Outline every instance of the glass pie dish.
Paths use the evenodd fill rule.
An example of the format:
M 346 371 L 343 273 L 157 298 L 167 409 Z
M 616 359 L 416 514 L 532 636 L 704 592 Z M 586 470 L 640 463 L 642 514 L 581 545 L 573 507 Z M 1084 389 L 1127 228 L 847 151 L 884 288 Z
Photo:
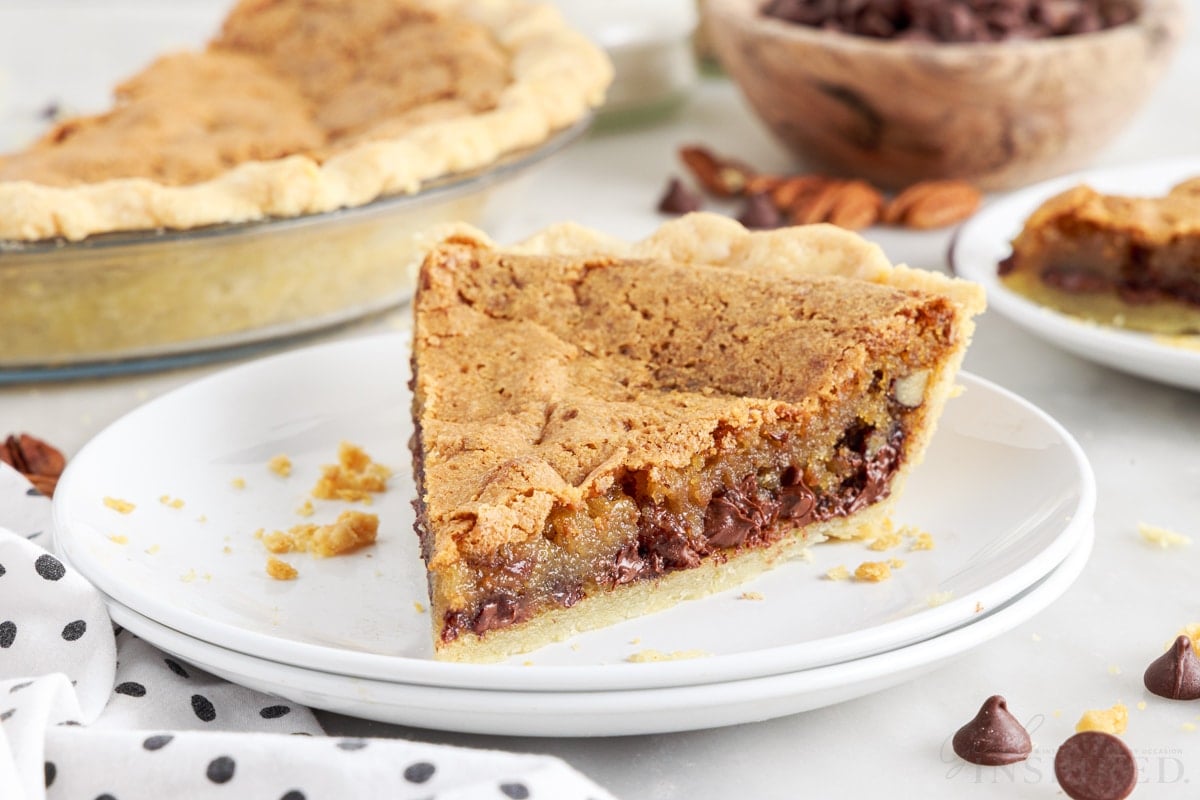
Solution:
M 229 350 L 310 332 L 362 317 L 402 303 L 410 297 L 421 233 L 435 225 L 461 220 L 487 229 L 511 203 L 522 182 L 516 180 L 579 137 L 591 121 L 587 119 L 555 134 L 535 148 L 516 152 L 478 171 L 453 175 L 428 183 L 416 194 L 387 196 L 365 205 L 321 214 L 177 231 L 164 230 L 106 234 L 75 242 L 56 240 L 32 243 L 0 242 L 0 382 L 147 369 L 221 355 Z

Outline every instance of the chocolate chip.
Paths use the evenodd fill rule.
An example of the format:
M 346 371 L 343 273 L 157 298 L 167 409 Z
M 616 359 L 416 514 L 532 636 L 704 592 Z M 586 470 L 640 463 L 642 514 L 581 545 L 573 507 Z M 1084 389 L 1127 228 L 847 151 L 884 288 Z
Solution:
M 1185 700 L 1200 699 L 1200 660 L 1195 656 L 1190 638 L 1180 634 L 1169 650 L 1150 664 L 1144 674 L 1144 684 L 1149 691 L 1156 695 L 1170 699 Z
M 770 229 L 778 227 L 781 221 L 781 215 L 768 194 L 764 193 L 759 193 L 747 196 L 742 210 L 737 219 L 744 226 L 749 229 Z
M 1018 720 L 1008 711 L 1005 699 L 995 694 L 986 700 L 975 717 L 955 733 L 952 744 L 955 753 L 968 762 L 988 766 L 1006 765 L 1025 760 L 1032 752 L 1032 744 L 1028 733 Z
M 1132 751 L 1117 737 L 1104 732 L 1087 731 L 1076 734 L 1063 743 L 1055 757 L 1055 775 L 1062 790 L 1074 800 L 1122 800 L 1132 792 L 1137 782 L 1137 767 Z
M 680 215 L 700 210 L 703 205 L 701 196 L 687 187 L 677 178 L 672 178 L 659 202 L 657 207 L 659 212 L 667 214 L 676 214 Z
M 873 38 L 964 43 L 1027 39 L 1083 34 L 1128 23 L 1137 17 L 1137 0 L 902 0 L 770 0 L 761 9 L 764 15 L 795 24 Z

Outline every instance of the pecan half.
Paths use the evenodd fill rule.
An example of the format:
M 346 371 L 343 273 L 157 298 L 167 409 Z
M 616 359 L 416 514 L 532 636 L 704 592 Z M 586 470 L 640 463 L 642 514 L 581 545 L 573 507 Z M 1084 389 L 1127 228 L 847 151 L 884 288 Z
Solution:
M 859 230 L 869 227 L 878 221 L 884 202 L 882 194 L 867 182 L 857 181 L 847 181 L 839 188 L 832 207 L 827 217 L 827 221 L 837 226 L 851 230 Z
M 975 212 L 982 200 L 981 192 L 968 182 L 956 180 L 923 181 L 907 188 L 889 202 L 882 213 L 885 223 L 920 229 L 930 229 L 948 226 L 964 220 Z
M 704 189 L 712 194 L 722 197 L 733 197 L 744 193 L 748 183 L 756 174 L 753 168 L 742 162 L 718 156 L 705 147 L 692 145 L 680 148 L 678 155 Z
M 66 460 L 60 451 L 43 441 L 27 434 L 23 433 L 17 435 L 9 435 L 0 445 L 0 460 L 12 467 L 25 476 L 41 493 L 51 496 L 59 478 L 65 468 Z

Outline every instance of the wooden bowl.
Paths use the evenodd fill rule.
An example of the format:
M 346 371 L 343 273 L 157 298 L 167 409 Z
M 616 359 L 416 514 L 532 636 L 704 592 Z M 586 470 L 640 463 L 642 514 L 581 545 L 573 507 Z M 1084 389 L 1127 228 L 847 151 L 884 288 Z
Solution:
M 1101 32 L 1040 40 L 969 44 L 948 44 L 879 40 L 802 26 L 762 16 L 762 0 L 706 0 L 704 9 L 717 54 L 761 119 L 810 169 L 864 178 L 886 188 L 897 188 L 930 178 L 964 178 L 986 189 L 1008 189 L 1081 168 L 1114 137 L 1147 97 L 1174 52 L 1184 27 L 1181 0 L 1145 0 L 1138 20 Z

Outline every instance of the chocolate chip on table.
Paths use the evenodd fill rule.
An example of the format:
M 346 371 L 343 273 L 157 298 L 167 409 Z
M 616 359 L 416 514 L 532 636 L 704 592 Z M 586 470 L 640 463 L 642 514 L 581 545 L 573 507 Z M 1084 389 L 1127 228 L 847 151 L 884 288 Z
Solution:
M 1054 763 L 1055 775 L 1062 790 L 1073 800 L 1124 800 L 1136 786 L 1138 774 L 1136 762 L 1132 752 L 1119 738 L 1111 734 L 1094 731 L 1088 731 L 1074 735 L 1061 745 L 1056 754 Z
M 700 210 L 703 205 L 701 196 L 687 187 L 677 178 L 671 178 L 666 189 L 659 202 L 657 208 L 662 213 L 680 215 Z
M 966 761 L 986 766 L 996 766 L 1010 764 L 1025 760 L 1032 751 L 1032 742 L 1024 726 L 1008 711 L 1006 701 L 1002 696 L 994 695 L 986 700 L 975 717 L 956 732 L 952 741 L 954 752 Z
M 1190 638 L 1185 635 L 1179 635 L 1169 650 L 1150 664 L 1144 674 L 1144 686 L 1153 694 L 1170 699 L 1185 700 L 1200 699 L 1200 659 L 1195 655 Z
M 781 215 L 767 193 L 760 193 L 747 196 L 742 210 L 737 219 L 743 226 L 749 229 L 772 229 L 778 227 L 781 223 Z
M 1129 23 L 1137 17 L 1137 0 L 959 0 L 803 0 L 771 0 L 763 6 L 763 14 L 791 23 L 874 38 L 959 43 L 1033 39 L 1089 33 Z

